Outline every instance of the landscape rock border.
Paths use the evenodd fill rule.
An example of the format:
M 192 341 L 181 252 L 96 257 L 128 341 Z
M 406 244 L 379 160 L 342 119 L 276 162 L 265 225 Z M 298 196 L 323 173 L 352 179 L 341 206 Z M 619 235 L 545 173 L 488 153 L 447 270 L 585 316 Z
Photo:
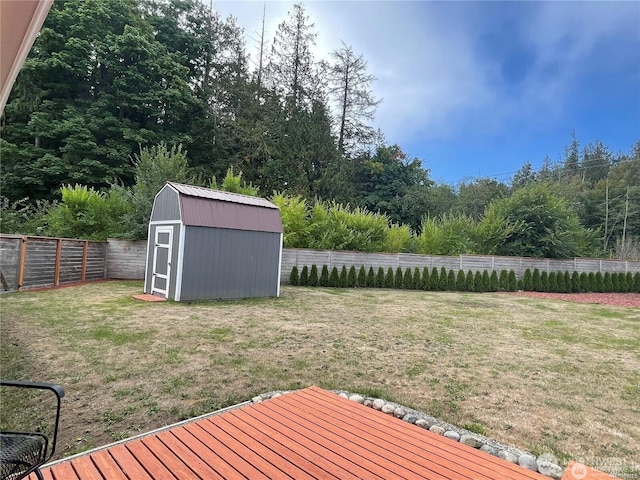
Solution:
M 538 457 L 515 447 L 506 445 L 484 436 L 441 421 L 423 412 L 411 409 L 396 403 L 379 398 L 366 396 L 341 390 L 331 390 L 339 396 L 390 415 L 402 420 L 482 451 L 512 463 L 557 480 L 561 480 L 564 470 L 551 455 L 542 455 Z M 252 403 L 259 403 L 292 392 L 290 391 L 273 391 L 252 397 Z

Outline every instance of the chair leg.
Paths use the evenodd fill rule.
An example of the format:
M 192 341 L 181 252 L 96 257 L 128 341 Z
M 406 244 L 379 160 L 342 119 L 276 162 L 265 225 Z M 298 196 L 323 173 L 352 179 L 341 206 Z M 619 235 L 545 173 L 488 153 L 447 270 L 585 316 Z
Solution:
M 39 468 L 37 469 L 36 469 L 34 473 L 35 473 L 38 479 L 39 480 L 44 480 L 44 479 L 41 473 Z

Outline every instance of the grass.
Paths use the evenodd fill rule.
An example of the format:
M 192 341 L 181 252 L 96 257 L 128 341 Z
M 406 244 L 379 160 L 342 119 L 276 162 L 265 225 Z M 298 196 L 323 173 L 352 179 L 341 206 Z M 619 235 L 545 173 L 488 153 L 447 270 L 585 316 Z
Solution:
M 282 298 L 198 303 L 141 303 L 130 298 L 142 288 L 138 282 L 109 282 L 65 289 L 0 296 L 2 325 L 1 376 L 58 382 L 66 388 L 58 456 L 68 455 L 236 403 L 267 391 L 302 388 L 311 384 L 381 397 L 424 411 L 436 417 L 530 451 L 555 455 L 561 461 L 584 458 L 620 458 L 630 463 L 640 456 L 640 309 L 571 303 L 506 295 L 383 290 L 283 288 Z

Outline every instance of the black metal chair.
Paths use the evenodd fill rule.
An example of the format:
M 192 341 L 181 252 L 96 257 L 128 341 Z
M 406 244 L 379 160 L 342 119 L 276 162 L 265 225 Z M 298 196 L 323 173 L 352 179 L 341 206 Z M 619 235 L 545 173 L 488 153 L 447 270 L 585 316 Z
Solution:
M 17 480 L 22 479 L 34 472 L 39 480 L 44 480 L 39 468 L 51 459 L 55 451 L 58 429 L 61 401 L 65 393 L 61 386 L 54 384 L 20 381 L 0 380 L 0 387 L 8 387 L 28 389 L 49 390 L 55 394 L 57 401 L 54 430 L 52 434 L 37 432 L 0 431 L 0 480 Z

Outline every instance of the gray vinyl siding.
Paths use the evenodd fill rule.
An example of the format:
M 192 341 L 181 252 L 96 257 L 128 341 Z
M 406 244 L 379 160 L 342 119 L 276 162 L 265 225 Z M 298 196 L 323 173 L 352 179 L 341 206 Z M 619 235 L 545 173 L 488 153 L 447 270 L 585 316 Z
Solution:
M 180 300 L 221 299 L 273 296 L 277 296 L 279 263 L 280 233 L 233 230 L 191 226 L 186 228 L 182 286 Z
M 157 195 L 155 199 L 152 212 L 151 221 L 180 220 L 179 200 L 178 193 L 171 188 L 165 186 Z

